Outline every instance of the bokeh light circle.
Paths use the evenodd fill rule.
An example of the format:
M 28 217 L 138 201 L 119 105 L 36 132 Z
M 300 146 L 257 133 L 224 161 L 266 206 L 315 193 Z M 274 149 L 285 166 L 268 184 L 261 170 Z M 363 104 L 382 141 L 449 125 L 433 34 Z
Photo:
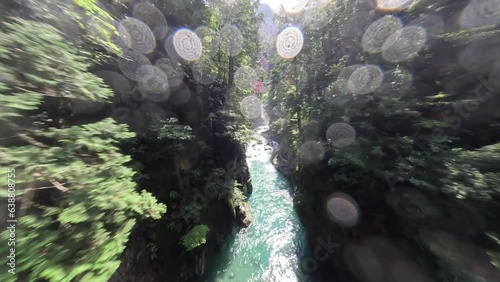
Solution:
M 396 32 L 389 37 L 384 44 L 382 48 L 382 55 L 384 59 L 390 62 L 400 62 L 411 58 L 417 55 L 417 53 L 425 47 L 427 36 L 425 29 L 421 27 L 417 26 L 408 26 Z
M 492 26 L 498 24 L 500 20 L 500 1 L 496 0 L 472 0 L 464 9 L 461 14 L 459 19 L 459 23 L 461 27 L 467 29 L 478 28 L 488 26 Z
M 348 81 L 347 85 L 349 90 L 356 94 L 367 94 L 373 92 L 381 85 L 383 81 L 384 75 L 382 71 L 379 66 L 373 65 L 369 65 L 360 67 L 353 72 Z
M 168 35 L 164 42 L 164 47 L 168 55 L 168 57 L 172 64 L 173 67 L 174 65 L 175 64 L 181 63 L 183 62 L 182 59 L 177 53 L 175 49 L 174 42 L 173 43 L 174 34 L 169 34 L 171 35 Z
M 167 22 L 162 12 L 150 3 L 145 2 L 141 2 L 134 5 L 132 14 L 136 18 L 144 23 L 149 26 L 157 40 L 163 39 L 167 35 L 168 31 L 168 27 Z
M 122 71 L 123 75 L 130 79 L 138 81 L 137 72 L 140 67 L 147 65 L 151 65 L 151 62 L 143 55 L 137 52 L 133 51 L 126 51 L 118 60 L 118 68 Z
M 326 137 L 329 142 L 335 147 L 340 148 L 348 146 L 354 143 L 356 138 L 356 133 L 354 128 L 350 125 L 346 123 L 336 123 L 329 127 L 326 133 Z
M 301 11 L 306 7 L 309 1 L 310 0 L 286 0 L 282 2 L 282 6 L 286 13 L 291 13 L 291 14 L 300 12 Z
M 401 20 L 394 16 L 388 15 L 379 19 L 371 24 L 368 28 L 364 34 L 362 38 L 362 45 L 365 52 L 372 53 L 377 53 L 382 51 L 382 48 L 387 39 L 388 38 L 397 31 L 403 27 Z
M 337 80 L 343 80 L 347 81 L 356 70 L 363 66 L 364 65 L 360 65 L 356 64 L 357 65 L 352 65 L 344 67 L 339 73 L 338 77 L 337 75 Z
M 401 96 L 405 94 L 410 90 L 412 86 L 413 78 L 412 74 L 405 70 L 397 68 L 397 69 L 390 70 L 385 73 L 384 81 L 380 87 L 375 90 L 375 95 L 382 98 L 385 97 L 397 97 Z
M 303 35 L 301 30 L 296 27 L 288 27 L 281 32 L 277 37 L 276 48 L 279 55 L 283 58 L 288 59 L 293 58 L 299 54 L 303 47 L 304 41 Z
M 197 35 L 193 32 L 187 29 L 180 29 L 174 34 L 173 38 L 173 42 L 175 50 L 180 57 L 187 61 L 194 61 L 198 60 L 201 56 L 202 52 L 202 45 L 200 40 Z
M 359 221 L 360 217 L 360 210 L 356 201 L 350 196 L 344 193 L 339 192 L 333 194 L 329 196 L 326 202 L 326 209 L 330 220 L 343 227 L 352 227 L 356 225 Z
M 242 51 L 243 47 L 243 36 L 240 31 L 236 26 L 230 24 L 226 24 L 219 32 L 218 37 L 218 41 L 220 45 L 220 49 L 225 53 L 230 56 L 237 56 Z
M 164 72 L 160 68 L 150 65 L 146 65 L 139 68 L 137 72 L 137 76 L 139 84 L 139 88 L 141 92 L 145 95 L 148 100 L 155 102 L 159 102 L 163 101 L 167 99 L 169 95 L 169 90 L 168 79 Z
M 405 9 L 409 7 L 415 0 L 377 0 L 377 9 L 387 11 L 400 11 Z
M 257 81 L 257 75 L 254 69 L 250 67 L 246 66 L 241 66 L 243 67 L 238 68 L 235 73 L 234 78 L 235 85 L 241 90 L 246 91 L 252 91 L 254 88 L 255 84 Z
M 314 141 L 310 140 L 312 141 L 307 141 L 303 143 L 301 147 L 302 159 L 305 164 L 316 164 L 320 162 L 324 158 L 326 151 L 323 145 L 316 141 Z
M 217 77 L 216 68 L 214 64 L 210 59 L 206 58 L 205 59 L 201 59 L 197 61 L 190 66 L 194 77 L 197 82 L 207 85 L 213 83 L 216 79 Z
M 252 95 L 250 96 L 244 97 L 240 103 L 240 108 L 241 112 L 245 117 L 250 119 L 254 119 L 258 118 L 261 114 L 261 101 L 258 97 Z
M 157 60 L 156 60 L 154 64 L 154 66 L 159 68 L 160 69 L 164 72 L 168 79 L 169 86 L 174 88 L 178 86 L 182 83 L 183 75 L 183 68 L 178 65 L 173 63 L 167 58 L 161 58 Z
M 203 55 L 210 58 L 216 55 L 219 49 L 220 44 L 219 39 L 216 32 L 209 28 L 205 26 L 200 26 L 194 31 L 196 35 L 200 38 L 202 44 L 203 50 Z
M 148 25 L 137 19 L 133 18 L 126 18 L 120 23 L 123 27 L 128 33 L 130 36 L 130 48 L 133 50 L 143 54 L 147 54 L 152 52 L 155 48 L 156 42 L 154 35 Z

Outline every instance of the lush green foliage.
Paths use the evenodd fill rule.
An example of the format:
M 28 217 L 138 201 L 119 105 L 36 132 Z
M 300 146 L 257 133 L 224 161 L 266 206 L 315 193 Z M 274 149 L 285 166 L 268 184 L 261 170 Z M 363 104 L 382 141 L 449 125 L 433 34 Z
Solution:
M 191 130 L 190 126 L 184 125 L 179 125 L 175 119 L 168 119 L 170 120 L 160 121 L 156 128 L 153 128 L 153 131 L 156 131 L 157 138 L 161 139 L 176 140 L 187 140 L 192 139 Z
M 6 25 L 8 29 L 0 35 L 0 71 L 10 78 L 0 84 L 1 122 L 12 132 L 15 141 L 0 148 L 1 167 L 15 167 L 18 202 L 27 213 L 18 221 L 17 273 L 28 276 L 27 281 L 37 281 L 42 278 L 51 281 L 107 281 L 121 263 L 119 259 L 137 218 L 159 219 L 166 210 L 165 205 L 157 203 L 156 199 L 148 192 L 138 192 L 132 178 L 135 172 L 126 166 L 131 161 L 130 157 L 122 154 L 118 144 L 135 136 L 123 125 L 118 125 L 110 118 L 79 125 L 69 125 L 66 116 L 57 105 L 88 102 L 106 103 L 113 94 L 104 84 L 102 80 L 88 71 L 87 57 L 67 43 L 58 30 L 49 25 L 32 21 L 16 20 Z M 5 272 L 0 275 L 2 281 L 9 281 Z
M 333 192 L 344 191 L 354 195 L 370 213 L 387 205 L 400 216 L 404 231 L 397 231 L 391 236 L 405 236 L 411 243 L 420 241 L 414 235 L 415 230 L 425 227 L 442 228 L 460 234 L 473 234 L 484 238 L 484 232 L 498 230 L 495 213 L 486 206 L 498 208 L 500 161 L 498 127 L 499 118 L 491 104 L 498 103 L 498 90 L 487 79 L 490 68 L 466 71 L 457 64 L 455 57 L 472 42 L 486 47 L 498 36 L 495 27 L 433 35 L 428 47 L 413 59 L 396 64 L 385 62 L 380 54 L 368 54 L 362 50 L 361 37 L 366 29 L 380 15 L 366 15 L 363 4 L 347 1 L 338 1 L 323 8 L 332 20 L 321 29 L 304 28 L 305 45 L 300 54 L 292 60 L 284 60 L 276 56 L 273 60 L 276 66 L 268 75 L 271 85 L 268 103 L 272 134 L 280 143 L 279 156 L 286 171 L 299 186 L 298 197 L 303 218 L 323 227 L 328 218 L 318 219 L 318 214 L 324 215 L 322 203 Z M 406 69 L 413 76 L 412 86 L 406 91 L 384 84 L 381 92 L 358 95 L 340 88 L 336 80 L 344 67 L 355 65 L 375 64 L 385 71 L 393 69 Z M 405 24 L 418 17 L 420 13 L 447 14 L 458 14 L 469 1 L 432 1 L 416 1 L 412 7 L 398 15 Z M 337 148 L 329 143 L 325 134 L 331 125 L 340 122 L 350 124 L 356 131 L 356 142 L 349 147 Z M 303 160 L 301 146 L 308 140 L 318 141 L 325 149 L 325 157 L 317 163 L 311 165 Z M 461 225 L 456 222 L 467 216 L 475 219 L 475 224 Z M 360 25 L 360 32 L 347 33 L 346 28 Z M 443 265 L 447 279 L 456 275 Z M 451 55 L 434 64 L 443 54 L 444 50 Z M 288 24 L 291 19 L 283 16 L 280 20 L 283 25 Z M 456 27 L 446 24 L 444 30 L 454 31 Z M 430 199 L 422 202 L 404 198 Z M 380 195 L 388 195 L 385 204 Z M 385 233 L 387 229 L 379 226 L 380 232 Z M 294 20 L 303 21 L 300 14 Z M 332 227 L 329 232 L 341 232 Z M 351 236 L 359 236 L 356 229 Z M 476 94 L 479 87 L 482 95 Z M 483 250 L 492 250 L 485 245 Z M 430 258 L 432 264 L 437 258 Z M 423 217 L 426 221 L 416 220 Z
M 193 234 L 197 236 L 196 233 L 191 234 L 193 228 L 199 225 L 207 219 L 203 216 L 209 208 L 218 202 L 226 204 L 234 211 L 236 206 L 246 199 L 241 189 L 241 184 L 237 183 L 225 170 L 217 168 L 210 171 L 209 176 L 205 179 L 200 179 L 196 176 L 200 173 L 197 171 L 193 171 L 188 185 L 195 186 L 198 184 L 205 183 L 203 189 L 191 191 L 182 195 L 175 191 L 170 192 L 170 197 L 173 201 L 172 206 L 172 212 L 169 218 L 169 228 L 180 233 L 185 232 L 182 238 L 189 238 L 193 239 Z M 182 239 L 182 245 L 187 246 Z M 193 248 L 187 248 L 188 251 Z
M 191 229 L 181 238 L 182 244 L 186 249 L 188 251 L 190 251 L 197 247 L 206 243 L 206 237 L 210 229 L 207 225 L 196 225 Z

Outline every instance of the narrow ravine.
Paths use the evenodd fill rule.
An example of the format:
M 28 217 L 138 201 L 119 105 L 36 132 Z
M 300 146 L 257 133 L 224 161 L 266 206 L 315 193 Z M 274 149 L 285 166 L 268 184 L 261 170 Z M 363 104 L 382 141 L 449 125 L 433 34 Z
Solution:
M 255 220 L 249 228 L 239 230 L 224 246 L 217 257 L 212 260 L 208 269 L 207 281 L 236 281 L 240 282 L 259 281 L 306 281 L 306 275 L 302 273 L 299 266 L 301 257 L 306 253 L 307 247 L 305 231 L 293 207 L 292 189 L 288 181 L 275 169 L 270 160 L 271 150 L 262 137 L 262 144 L 252 143 L 247 151 L 247 158 L 254 188 L 253 193 L 249 200 Z M 266 129 L 260 127 L 258 131 Z

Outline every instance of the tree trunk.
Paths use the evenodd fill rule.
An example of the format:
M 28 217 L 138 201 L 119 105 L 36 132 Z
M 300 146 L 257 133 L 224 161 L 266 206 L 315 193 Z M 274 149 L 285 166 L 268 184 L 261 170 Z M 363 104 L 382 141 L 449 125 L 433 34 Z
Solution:
M 229 59 L 229 68 L 228 73 L 229 71 L 228 78 L 228 85 L 229 89 L 233 84 L 234 80 L 234 60 L 232 56 L 230 56 Z

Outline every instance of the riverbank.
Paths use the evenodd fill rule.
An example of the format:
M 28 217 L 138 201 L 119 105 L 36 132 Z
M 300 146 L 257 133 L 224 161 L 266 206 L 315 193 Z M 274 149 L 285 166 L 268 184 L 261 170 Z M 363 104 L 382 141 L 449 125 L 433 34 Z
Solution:
M 237 229 L 222 248 L 219 254 L 208 268 L 206 281 L 307 281 L 307 275 L 300 269 L 300 262 L 308 252 L 304 229 L 293 207 L 293 190 L 289 182 L 275 169 L 270 161 L 271 155 L 271 149 L 263 138 L 249 145 L 247 151 L 247 159 L 254 189 L 252 195 L 248 201 L 251 207 L 254 218 L 254 222 L 246 229 Z M 262 127 L 258 131 L 262 133 Z

